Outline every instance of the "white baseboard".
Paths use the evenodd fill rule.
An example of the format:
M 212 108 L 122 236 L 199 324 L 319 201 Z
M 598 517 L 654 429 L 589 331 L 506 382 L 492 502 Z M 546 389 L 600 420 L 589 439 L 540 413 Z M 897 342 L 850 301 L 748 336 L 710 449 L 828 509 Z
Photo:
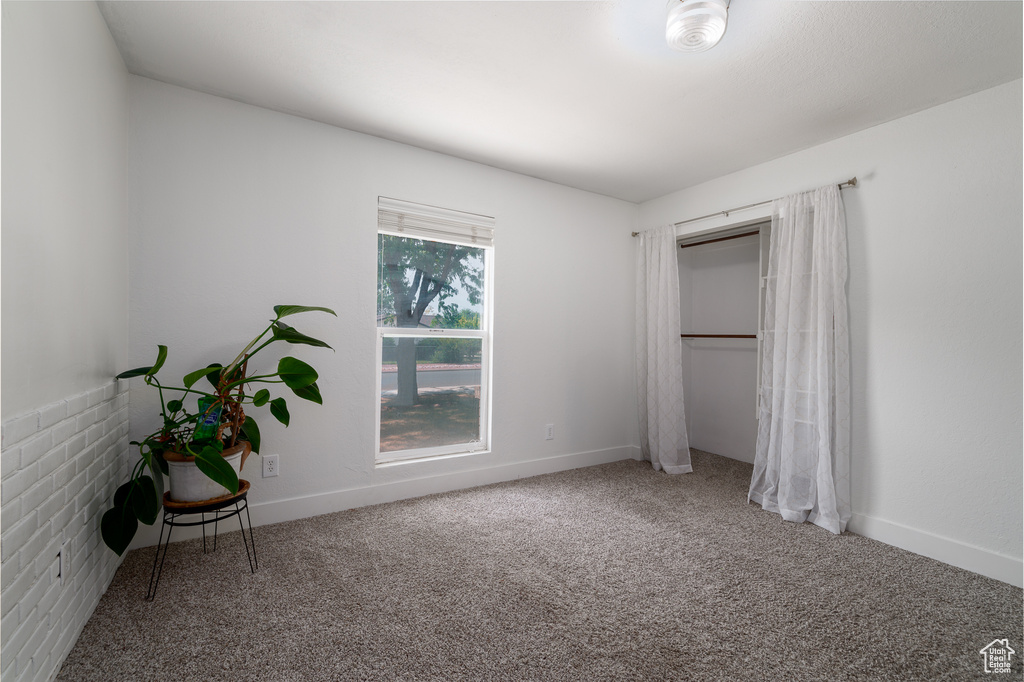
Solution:
M 513 463 L 502 466 L 428 476 L 367 487 L 292 498 L 251 505 L 254 513 L 258 513 L 260 525 L 276 523 L 325 514 L 347 509 L 378 504 L 512 480 L 633 458 L 633 448 L 621 447 Z
M 641 459 L 640 448 L 633 446 L 619 447 L 511 463 L 507 465 L 433 475 L 377 485 L 263 502 L 249 501 L 253 526 L 266 525 L 326 514 L 349 509 L 524 478 L 629 459 Z M 131 545 L 132 549 L 153 546 L 158 542 L 160 520 L 152 527 L 141 527 Z M 174 533 L 174 541 L 201 537 L 201 529 L 193 527 L 184 527 Z
M 384 484 L 250 504 L 254 526 L 266 525 L 326 514 L 353 508 L 390 502 L 602 464 L 628 459 L 642 460 L 640 448 L 635 446 L 619 447 L 512 463 L 500 466 L 427 476 Z M 854 513 L 847 524 L 849 531 L 887 544 L 1020 587 L 1024 587 L 1024 562 L 1019 559 L 892 522 Z M 158 537 L 159 522 L 150 528 L 140 527 L 131 549 L 155 545 Z M 201 537 L 200 529 L 184 528 L 175 533 L 175 541 Z
M 975 546 L 881 519 L 853 513 L 846 528 L 851 532 L 930 558 L 1020 587 L 1024 587 L 1024 562 L 1019 558 L 1001 554 Z

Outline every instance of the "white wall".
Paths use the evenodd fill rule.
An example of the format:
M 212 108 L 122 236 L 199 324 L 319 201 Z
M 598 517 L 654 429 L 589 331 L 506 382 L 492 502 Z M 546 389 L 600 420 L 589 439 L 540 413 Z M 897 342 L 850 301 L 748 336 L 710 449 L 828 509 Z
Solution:
M 753 461 L 757 430 L 756 410 L 757 358 L 757 341 L 750 339 L 683 339 L 684 393 L 689 441 L 691 447 L 747 462 Z M 753 236 L 679 249 L 681 322 L 683 333 L 726 334 L 752 334 L 757 332 L 759 280 L 759 236 Z
M 853 516 L 851 530 L 1019 585 L 1022 581 L 1022 263 L 1022 89 L 1020 80 L 642 204 L 640 228 L 680 220 L 857 177 L 860 186 L 843 191 L 848 223 L 851 351 Z M 759 209 L 689 225 L 690 232 L 758 216 Z
M 124 360 L 127 341 L 127 245 L 125 239 L 126 70 L 96 8 L 58 2 L 49 7 L 3 4 L 2 219 L 2 309 L 4 333 L 2 348 L 2 413 L 12 416 L 110 381 L 112 370 Z
M 291 425 L 286 431 L 268 416 L 261 420 L 264 454 L 281 453 L 279 478 L 261 479 L 258 460 L 242 474 L 251 481 L 254 524 L 638 455 L 632 369 L 633 230 L 635 205 L 132 76 L 130 158 L 131 289 L 130 366 L 151 363 L 160 342 L 171 349 L 165 372 L 172 377 L 223 358 L 258 332 L 276 303 L 294 303 L 334 307 L 340 318 L 313 315 L 293 318 L 296 327 L 331 343 L 337 352 L 297 347 L 290 349 L 320 370 L 323 407 L 290 399 Z M 376 209 L 379 195 L 497 217 L 494 258 L 493 443 L 491 453 L 382 467 L 374 467 L 376 264 Z M 137 379 L 132 385 L 132 434 L 154 428 L 155 398 Z M 555 425 L 555 440 L 544 441 L 546 423 Z
M 127 461 L 127 394 L 119 392 L 112 375 L 127 362 L 128 296 L 125 200 L 128 96 L 128 73 L 94 3 L 5 2 L 2 6 L 2 371 L 2 478 L 0 518 L 0 611 L 0 674 L 4 679 L 49 680 L 72 646 L 120 562 L 99 540 L 100 511 Z M 63 546 L 67 561 L 59 578 L 57 556 Z

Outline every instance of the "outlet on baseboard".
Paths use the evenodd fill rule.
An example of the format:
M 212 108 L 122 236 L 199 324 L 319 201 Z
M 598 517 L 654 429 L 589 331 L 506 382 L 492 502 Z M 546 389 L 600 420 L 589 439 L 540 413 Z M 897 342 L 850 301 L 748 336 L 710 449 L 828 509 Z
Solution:
M 554 440 L 554 424 L 547 424 L 545 427 L 545 440 Z
M 276 453 L 272 455 L 266 455 L 262 457 L 262 475 L 264 478 L 271 477 L 279 476 L 279 457 Z

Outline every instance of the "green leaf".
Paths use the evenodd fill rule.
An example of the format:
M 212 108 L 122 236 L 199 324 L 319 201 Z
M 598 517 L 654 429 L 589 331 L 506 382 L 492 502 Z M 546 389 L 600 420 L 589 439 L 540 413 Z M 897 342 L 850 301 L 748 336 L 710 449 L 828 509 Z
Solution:
M 162 452 L 156 453 L 155 457 L 158 467 L 163 475 L 169 476 L 169 465 L 164 457 Z
M 103 514 L 101 521 L 101 534 L 105 544 L 119 556 L 123 554 L 131 542 L 138 528 L 138 521 L 132 510 L 124 505 L 116 505 Z
M 286 427 L 289 425 L 290 416 L 284 398 L 276 398 L 270 402 L 270 410 L 273 416 Z
M 245 440 L 249 442 L 253 452 L 259 454 L 260 442 L 260 433 L 259 428 L 255 420 L 250 416 L 246 415 L 246 419 L 240 429 L 241 433 Z
M 270 395 L 269 390 L 265 389 L 261 389 L 254 394 L 253 399 L 253 405 L 257 407 L 261 407 L 267 403 Z
M 128 503 L 131 490 L 134 482 L 130 480 L 118 487 L 115 491 L 113 502 L 115 507 L 123 507 Z
M 294 394 L 299 397 L 321 405 L 323 404 L 322 397 L 316 383 L 314 382 L 308 386 L 297 389 L 293 389 Z
M 135 480 L 136 485 L 131 492 L 131 502 L 134 513 L 138 520 L 147 525 L 152 525 L 157 518 L 160 506 L 160 501 L 154 481 L 150 476 L 144 475 Z
M 324 307 L 289 305 L 275 305 L 274 310 L 278 319 L 287 316 L 299 313 L 313 311 L 322 311 L 337 316 L 335 312 L 328 308 Z
M 149 374 L 152 368 L 153 367 L 141 367 L 136 369 L 128 370 L 115 376 L 116 379 L 126 379 Z
M 196 453 L 195 462 L 198 468 L 210 479 L 228 489 L 232 494 L 237 493 L 239 485 L 237 474 L 231 466 L 217 450 L 210 446 L 206 446 Z
M 158 356 L 155 364 L 148 367 L 142 367 L 126 371 L 116 375 L 116 379 L 126 379 L 139 376 L 150 376 L 156 374 L 163 365 L 167 357 L 167 347 L 163 345 L 158 345 Z
M 167 346 L 162 345 L 158 345 L 158 355 L 156 363 L 152 366 L 147 374 L 148 377 L 156 374 L 163 365 L 167 357 L 168 351 Z
M 214 365 L 189 373 L 183 378 L 183 382 L 186 388 L 190 388 L 201 378 L 215 372 L 219 372 L 220 368 L 218 365 Z
M 182 400 L 173 399 L 167 402 L 166 408 L 169 412 L 173 413 L 178 411 L 182 409 L 183 405 Z
M 142 455 L 148 468 L 152 474 L 156 496 L 158 503 L 162 502 L 164 489 L 163 476 L 167 474 L 168 467 L 166 461 L 164 461 L 161 453 L 150 451 Z
M 217 388 L 221 376 L 220 372 L 212 372 L 206 375 L 206 377 L 213 387 Z M 208 364 L 208 368 L 214 368 L 223 369 L 223 366 L 219 363 L 213 363 L 209 365 Z
M 302 344 L 319 347 L 332 348 L 327 343 L 299 332 L 295 329 L 283 323 L 275 321 L 272 330 L 274 340 L 284 341 L 295 344 Z
M 279 360 L 278 369 L 278 374 L 287 386 L 293 390 L 305 387 L 315 382 L 318 378 L 318 374 L 311 366 L 304 362 L 293 357 L 287 356 Z

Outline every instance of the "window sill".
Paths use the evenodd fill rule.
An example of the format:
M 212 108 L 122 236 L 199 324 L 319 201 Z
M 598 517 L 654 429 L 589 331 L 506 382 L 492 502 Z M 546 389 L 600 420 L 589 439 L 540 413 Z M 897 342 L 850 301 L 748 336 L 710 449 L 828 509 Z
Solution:
M 402 457 L 393 459 L 377 460 L 375 463 L 375 468 L 384 468 L 402 465 L 406 464 L 421 463 L 429 461 L 434 461 L 480 455 L 491 453 L 490 449 L 476 450 L 456 453 L 434 454 L 427 454 L 420 456 L 416 456 Z

